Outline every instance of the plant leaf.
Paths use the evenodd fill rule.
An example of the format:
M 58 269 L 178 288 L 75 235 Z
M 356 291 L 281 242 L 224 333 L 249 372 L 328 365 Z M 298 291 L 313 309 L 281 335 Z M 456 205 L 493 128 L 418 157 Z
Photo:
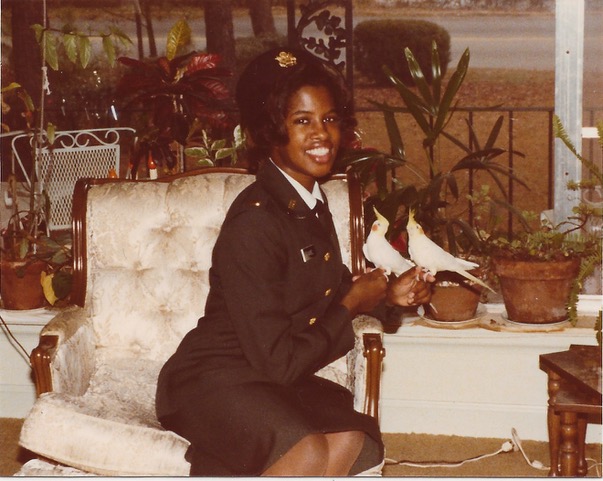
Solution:
M 390 80 L 394 85 L 406 106 L 409 112 L 413 117 L 423 132 L 428 136 L 431 132 L 431 127 L 427 119 L 424 117 L 424 113 L 428 113 L 428 108 L 424 104 L 422 100 L 412 92 L 386 67 L 384 67 L 384 71 Z
M 177 21 L 168 33 L 166 45 L 166 56 L 171 62 L 176 56 L 179 48 L 190 43 L 191 37 L 191 29 L 187 22 L 183 19 Z
M 80 61 L 81 68 L 86 68 L 90 62 L 92 53 L 92 48 L 90 40 L 87 36 L 78 36 L 78 49 Z
M 435 132 L 443 129 L 448 113 L 450 112 L 452 103 L 456 95 L 464 80 L 468 69 L 470 57 L 470 50 L 467 48 L 460 58 L 455 71 L 448 82 L 442 99 L 434 127 Z
M 46 133 L 49 144 L 49 145 L 53 145 L 55 140 L 56 127 L 53 123 L 49 122 L 48 123 L 46 127 Z
M 384 110 L 383 113 L 387 131 L 389 137 L 391 148 L 391 154 L 402 159 L 406 159 L 404 144 L 400 134 L 398 126 L 393 112 Z
M 53 70 L 58 71 L 58 53 L 57 49 L 56 38 L 52 35 L 47 32 L 49 31 L 43 31 L 43 38 L 42 43 L 44 46 L 44 54 L 46 62 Z
M 437 106 L 440 101 L 442 76 L 441 71 L 441 66 L 438 48 L 435 39 L 432 42 L 431 54 L 432 68 L 432 94 L 433 100 Z
M 185 149 L 185 155 L 192 157 L 195 157 L 203 159 L 209 157 L 209 153 L 208 150 L 202 147 L 191 147 Z
M 63 35 L 62 41 L 64 49 L 68 59 L 71 63 L 75 63 L 77 60 L 77 46 L 76 44 L 77 40 L 75 35 L 71 33 L 68 33 Z
M 41 44 L 43 36 L 43 32 L 44 33 L 46 29 L 40 24 L 34 24 L 30 26 L 34 32 L 35 36 L 38 43 Z
M 427 105 L 430 113 L 434 115 L 434 101 L 428 84 L 420 66 L 413 54 L 411 50 L 407 47 L 404 51 L 409 69 L 414 82 L 422 97 L 425 105 Z
M 102 40 L 103 48 L 108 60 L 110 66 L 113 67 L 115 66 L 116 55 L 114 42 L 111 36 L 103 36 Z
M 62 270 L 56 272 L 52 278 L 52 288 L 55 294 L 58 299 L 62 299 L 66 297 L 71 291 L 73 278 L 71 274 Z
M 232 155 L 233 153 L 233 149 L 231 148 L 219 148 L 215 153 L 215 158 L 216 160 L 220 160 L 228 157 Z

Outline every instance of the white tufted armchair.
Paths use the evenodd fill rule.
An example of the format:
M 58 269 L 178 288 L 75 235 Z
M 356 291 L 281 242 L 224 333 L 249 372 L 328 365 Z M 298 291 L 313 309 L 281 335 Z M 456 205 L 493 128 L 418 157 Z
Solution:
M 43 328 L 39 344 L 31 356 L 39 396 L 23 425 L 19 444 L 43 458 L 26 463 L 18 475 L 85 474 L 141 476 L 151 475 L 176 476 L 188 475 L 190 466 L 184 457 L 189 444 L 184 438 L 162 428 L 155 416 L 154 397 L 159 370 L 187 332 L 194 327 L 204 312 L 212 250 L 225 214 L 237 194 L 254 180 L 254 176 L 239 169 L 205 169 L 154 181 L 131 181 L 115 179 L 83 179 L 76 185 L 74 197 L 74 306 L 60 313 Z M 370 316 L 360 316 L 354 321 L 357 334 L 356 348 L 345 357 L 322 369 L 321 374 L 346 386 L 354 393 L 356 409 L 377 417 L 382 355 L 381 324 Z M 354 177 L 336 176 L 323 184 L 339 237 L 344 261 L 355 274 L 364 268 L 362 253 L 363 231 L 361 189 Z M 381 473 L 379 466 L 371 474 Z

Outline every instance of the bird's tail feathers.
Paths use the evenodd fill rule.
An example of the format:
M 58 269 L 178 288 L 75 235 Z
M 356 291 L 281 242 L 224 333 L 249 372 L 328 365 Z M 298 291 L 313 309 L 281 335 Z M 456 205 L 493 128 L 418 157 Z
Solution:
M 471 269 L 479 267 L 479 264 L 460 258 L 456 257 L 456 259 L 461 265 L 467 269 Z
M 493 289 L 480 279 L 473 275 L 465 271 L 459 270 L 458 273 L 477 284 L 478 284 L 486 288 L 492 292 L 495 293 Z

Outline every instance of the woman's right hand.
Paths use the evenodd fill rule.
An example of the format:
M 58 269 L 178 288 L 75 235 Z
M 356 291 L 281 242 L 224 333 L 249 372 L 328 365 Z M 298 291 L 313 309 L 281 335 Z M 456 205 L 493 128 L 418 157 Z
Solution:
M 349 291 L 342 299 L 341 304 L 345 306 L 352 315 L 373 310 L 386 296 L 388 281 L 387 277 L 382 269 L 375 269 L 370 272 L 355 277 L 352 285 Z

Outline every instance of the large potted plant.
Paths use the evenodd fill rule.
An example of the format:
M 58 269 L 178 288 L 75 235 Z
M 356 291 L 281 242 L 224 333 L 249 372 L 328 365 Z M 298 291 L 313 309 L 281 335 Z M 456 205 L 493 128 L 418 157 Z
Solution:
M 360 149 L 351 152 L 344 160 L 346 165 L 358 172 L 361 180 L 370 192 L 366 202 L 390 220 L 389 240 L 400 246 L 405 255 L 405 242 L 400 242 L 411 208 L 415 213 L 415 217 L 430 238 L 453 255 L 476 259 L 480 265 L 485 263 L 483 243 L 473 222 L 464 219 L 469 204 L 464 205 L 460 184 L 477 171 L 489 174 L 499 192 L 498 197 L 490 196 L 493 202 L 506 206 L 507 194 L 501 178 L 510 177 L 522 184 L 508 168 L 498 163 L 496 159 L 506 151 L 495 145 L 503 123 L 502 115 L 495 121 L 484 142 L 480 141 L 474 125 L 467 121 L 471 141 L 463 140 L 449 131 L 450 122 L 457 109 L 456 96 L 463 83 L 469 66 L 470 52 L 465 50 L 448 82 L 444 83 L 437 46 L 434 41 L 431 52 L 432 74 L 430 84 L 411 51 L 406 49 L 405 54 L 416 89 L 409 88 L 385 66 L 384 70 L 405 106 L 393 106 L 386 103 L 373 103 L 382 111 L 391 146 L 391 153 Z M 475 316 L 481 294 L 481 288 L 456 274 L 445 272 L 437 274 L 431 305 L 426 307 L 430 318 L 439 321 L 465 321 Z M 422 175 L 419 164 L 408 157 L 395 114 L 408 111 L 424 136 L 422 144 L 428 172 Z M 443 143 L 448 144 L 446 154 L 455 156 L 445 163 L 441 160 Z M 372 224 L 372 208 L 368 208 L 367 226 Z M 484 278 L 485 270 L 472 272 Z M 470 306 L 461 306 L 461 299 L 466 299 Z M 452 307 L 461 307 L 459 312 L 451 311 Z
M 181 20 L 173 25 L 167 35 L 165 56 L 140 60 L 128 57 L 121 57 L 117 60 L 128 68 L 117 85 L 116 95 L 126 110 L 138 112 L 138 116 L 132 118 L 131 123 L 136 126 L 138 137 L 130 167 L 132 177 L 136 177 L 140 164 L 152 171 L 161 165 L 168 172 L 185 169 L 185 155 L 189 155 L 204 165 L 229 156 L 234 152 L 224 139 L 226 131 L 229 135 L 234 126 L 232 98 L 226 82 L 233 73 L 221 67 L 221 59 L 218 55 L 199 52 L 180 53 L 190 42 L 191 31 L 187 21 Z M 197 146 L 195 150 L 184 150 Z
M 69 26 L 57 29 L 37 24 L 32 26 L 41 48 L 44 75 L 40 87 L 37 107 L 30 95 L 20 84 L 13 82 L 1 89 L 3 110 L 10 108 L 5 99 L 13 95 L 22 107 L 21 116 L 25 121 L 24 130 L 31 138 L 31 159 L 28 175 L 29 182 L 18 182 L 16 172 L 11 172 L 7 180 L 8 188 L 7 197 L 12 203 L 10 217 L 0 232 L 1 271 L 1 291 L 2 307 L 9 309 L 34 309 L 68 298 L 71 287 L 71 254 L 69 233 L 50 233 L 46 224 L 50 207 L 47 193 L 39 188 L 36 164 L 40 150 L 44 148 L 53 149 L 55 126 L 46 120 L 44 107 L 48 88 L 45 68 L 49 66 L 52 70 L 59 70 L 59 53 L 64 53 L 64 58 L 73 63 L 79 63 L 83 69 L 87 67 L 92 55 L 91 35 L 79 32 Z M 127 36 L 115 28 L 109 33 L 101 34 L 104 52 L 112 65 L 114 60 L 116 44 L 129 42 Z M 27 200 L 24 206 L 19 203 L 20 194 L 24 188 Z M 9 131 L 9 126 L 3 123 L 2 130 Z
M 524 230 L 511 237 L 491 235 L 486 241 L 492 257 L 493 271 L 499 279 L 508 320 L 531 324 L 551 324 L 569 321 L 574 325 L 577 321 L 577 301 L 585 281 L 602 263 L 602 233 L 588 228 L 594 218 L 600 220 L 603 213 L 603 203 L 589 200 L 588 193 L 603 189 L 603 174 L 596 164 L 580 155 L 568 137 L 557 116 L 552 121 L 555 136 L 563 141 L 590 174 L 581 182 L 570 181 L 569 187 L 582 192 L 582 200 L 574 209 L 571 217 L 555 225 L 546 219 L 541 219 L 536 227 L 531 227 L 529 216 L 520 215 Z M 599 142 L 602 146 L 603 123 L 598 126 Z
M 7 309 L 32 309 L 42 307 L 47 301 L 52 304 L 57 300 L 67 297 L 71 286 L 70 267 L 71 256 L 68 236 L 50 236 L 46 229 L 49 205 L 44 193 L 37 192 L 35 182 L 36 175 L 35 162 L 32 162 L 29 178 L 33 180 L 28 184 L 24 184 L 27 194 L 27 205 L 23 208 L 19 205 L 18 183 L 15 173 L 10 174 L 8 178 L 8 198 L 12 202 L 10 219 L 0 233 L 0 249 L 1 297 L 3 307 Z M 17 83 L 13 83 L 1 89 L 3 95 L 15 94 L 22 100 L 27 127 L 32 136 L 32 159 L 42 146 L 42 142 L 52 143 L 54 128 L 53 124 L 48 124 L 45 136 L 36 135 L 32 125 L 35 112 L 32 100 L 25 90 Z

